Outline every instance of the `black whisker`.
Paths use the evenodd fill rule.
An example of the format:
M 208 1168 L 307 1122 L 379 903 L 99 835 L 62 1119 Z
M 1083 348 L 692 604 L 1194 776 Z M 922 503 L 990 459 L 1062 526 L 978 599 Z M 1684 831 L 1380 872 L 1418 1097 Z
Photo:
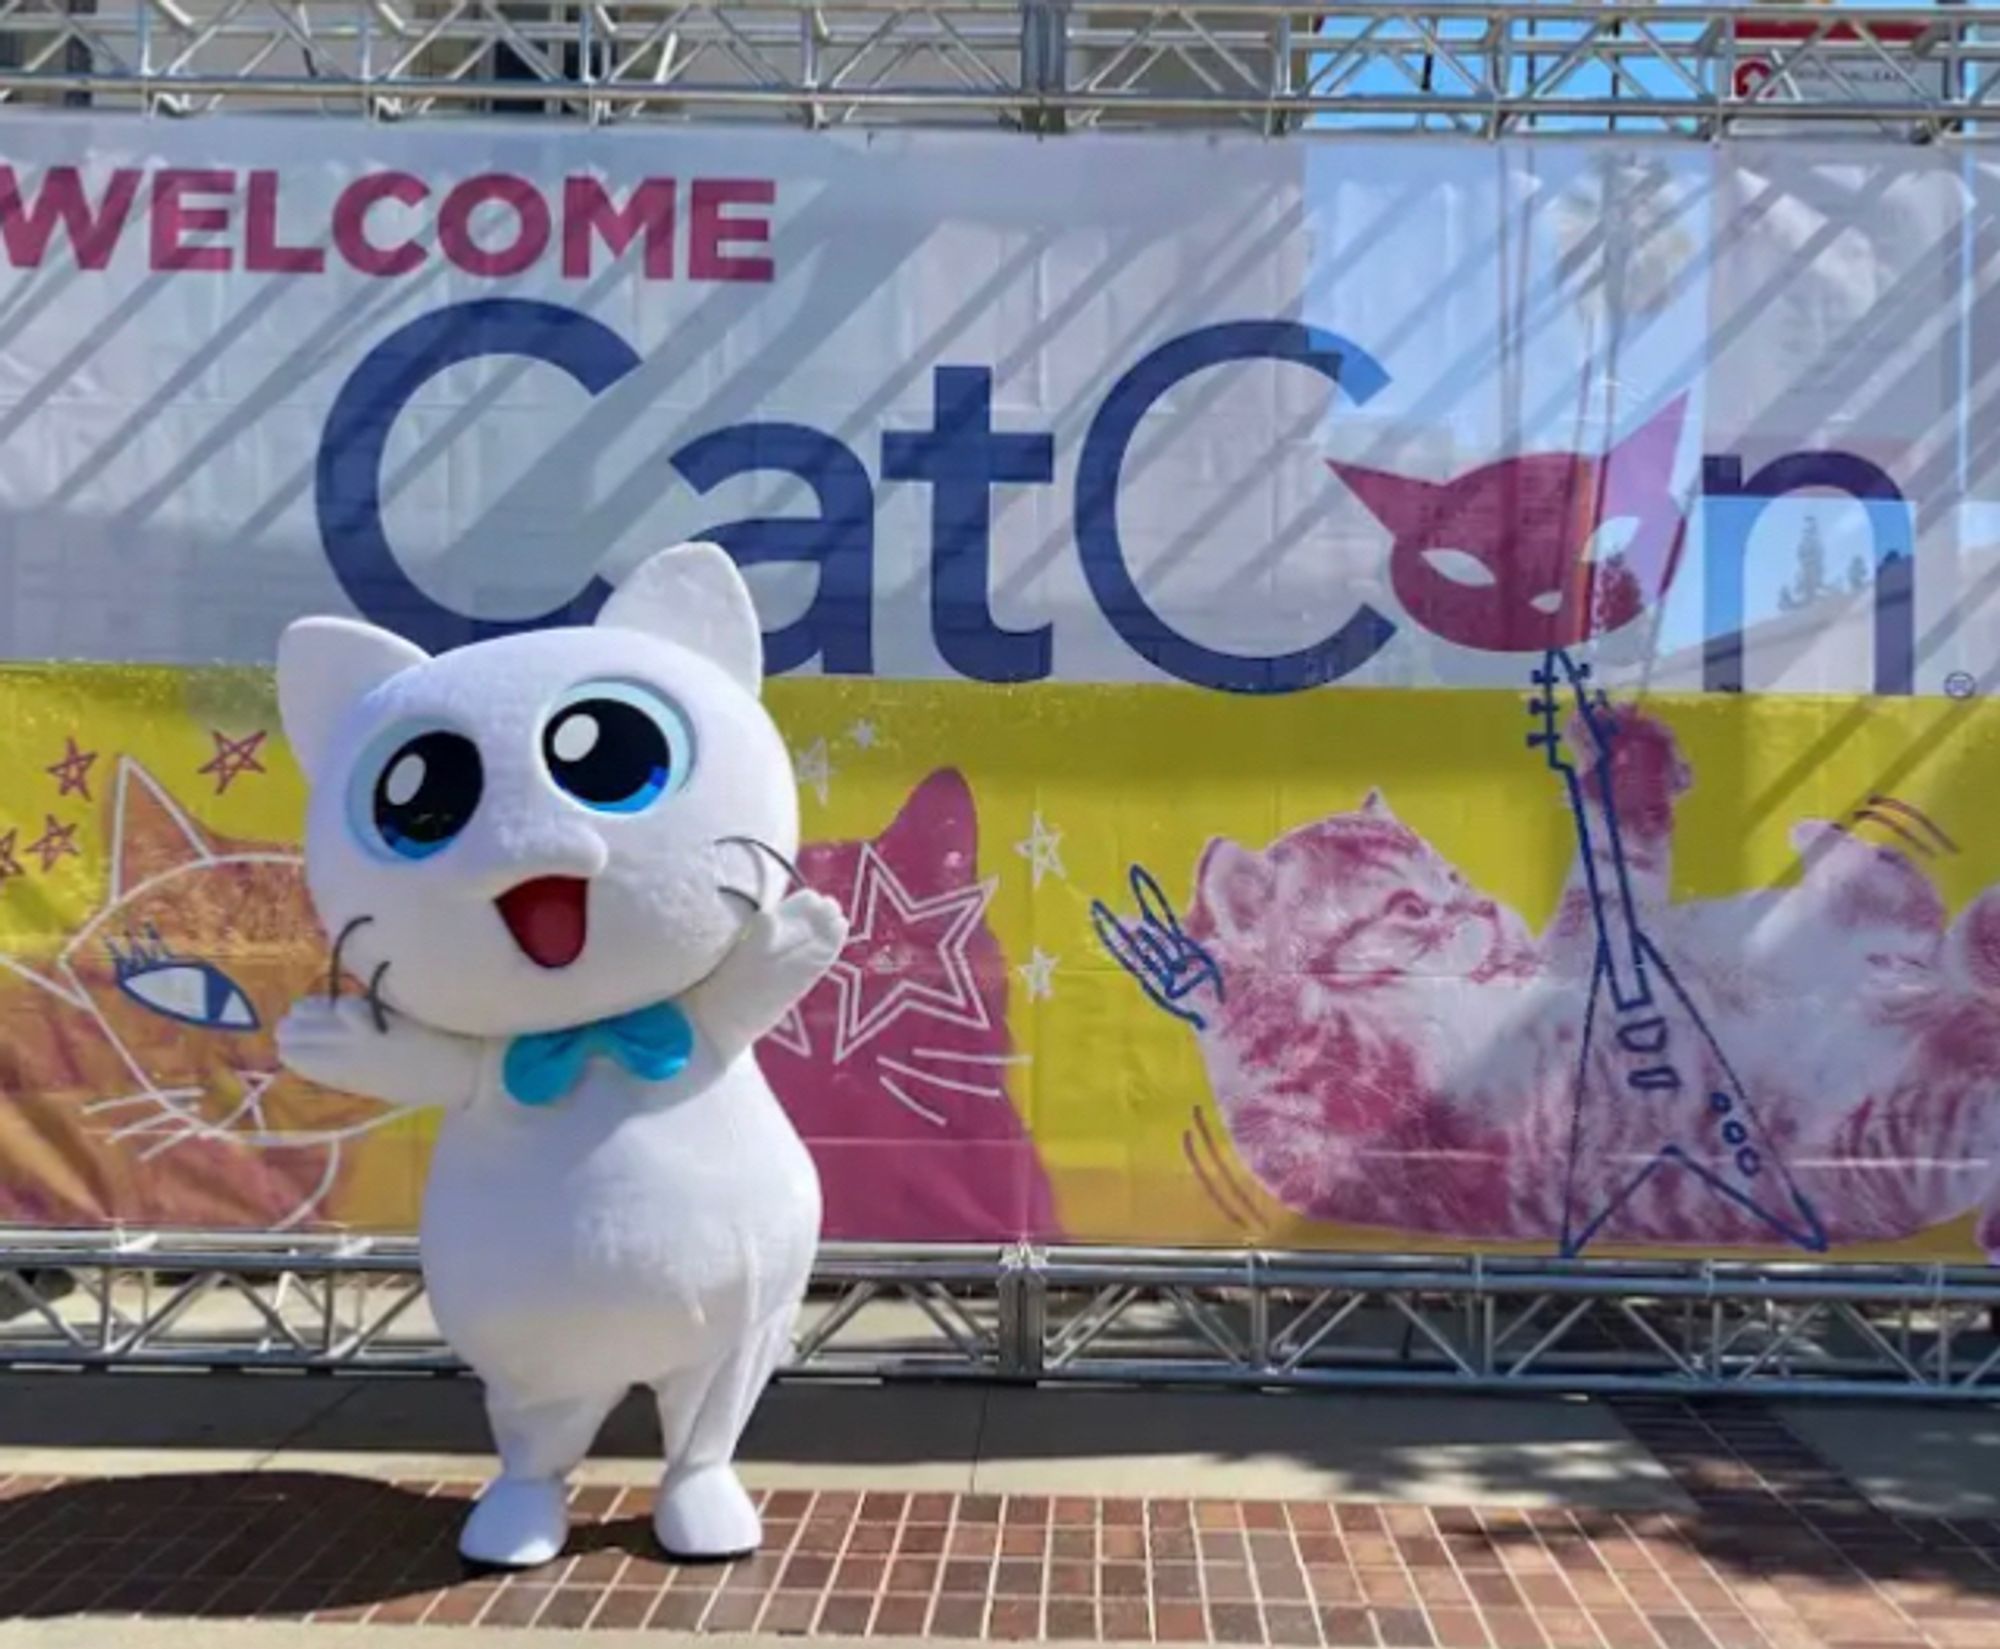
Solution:
M 358 929 L 373 922 L 373 915 L 362 915 L 351 920 L 342 929 L 333 946 L 328 981 L 327 995 L 329 1002 L 337 1001 L 340 994 L 340 982 L 342 974 L 342 953 L 349 940 Z
M 767 855 L 786 871 L 794 885 L 804 886 L 804 878 L 794 863 L 776 848 L 758 838 L 747 836 L 733 836 L 717 839 L 717 845 L 743 845 Z
M 385 1008 L 380 997 L 381 984 L 391 964 L 385 960 L 372 972 L 367 989 L 367 998 L 378 1034 L 388 1034 L 389 1027 Z

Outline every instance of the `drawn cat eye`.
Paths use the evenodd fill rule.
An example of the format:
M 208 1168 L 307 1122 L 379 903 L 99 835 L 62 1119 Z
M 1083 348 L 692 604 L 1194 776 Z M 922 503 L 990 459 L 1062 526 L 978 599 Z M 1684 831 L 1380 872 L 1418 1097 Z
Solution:
M 224 971 L 205 961 L 179 959 L 119 965 L 117 983 L 122 992 L 155 1014 L 184 1024 L 217 1030 L 248 1031 L 256 1029 L 260 1021 L 246 993 Z
M 1486 588 L 1498 583 L 1494 573 L 1483 561 L 1466 551 L 1448 547 L 1437 547 L 1422 550 L 1422 558 L 1430 569 L 1451 582 L 1468 588 Z
M 434 728 L 412 733 L 406 729 L 391 733 L 374 747 L 390 746 L 385 755 L 364 762 L 356 769 L 357 785 L 351 800 L 352 825 L 363 841 L 408 861 L 421 861 L 449 846 L 467 827 L 482 798 L 484 777 L 478 749 L 469 738 L 447 729 Z
M 1627 514 L 1606 519 L 1597 526 L 1585 547 L 1583 558 L 1586 562 L 1603 562 L 1625 554 L 1638 536 L 1642 523 L 1638 516 Z
M 1420 896 L 1407 890 L 1400 890 L 1391 896 L 1387 906 L 1389 914 L 1414 920 L 1421 920 L 1431 916 L 1432 906 Z
M 564 793 L 595 812 L 635 814 L 686 785 L 694 758 L 692 733 L 684 716 L 660 694 L 632 683 L 597 680 L 567 692 L 544 724 L 541 741 L 542 758 L 551 778 Z

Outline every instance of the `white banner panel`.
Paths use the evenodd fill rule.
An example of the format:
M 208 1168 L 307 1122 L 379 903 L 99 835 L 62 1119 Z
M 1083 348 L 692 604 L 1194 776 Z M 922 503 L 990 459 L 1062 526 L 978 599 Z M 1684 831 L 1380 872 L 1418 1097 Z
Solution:
M 1933 691 L 1988 670 L 1986 459 L 1965 425 L 1978 394 L 1992 171 L 1938 150 L 1244 143 L 1174 136 L 1026 143 L 994 135 L 590 132 L 530 125 L 391 129 L 278 120 L 167 123 L 39 116 L 6 122 L 0 189 L 0 647 L 15 658 L 264 662 L 284 621 L 303 610 L 356 609 L 436 646 L 595 602 L 605 578 L 666 540 L 709 533 L 752 566 L 780 670 L 1007 682 L 1169 680 L 1257 693 L 1329 684 L 1513 684 L 1522 658 L 1550 645 L 1595 645 L 1610 677 L 1684 688 Z

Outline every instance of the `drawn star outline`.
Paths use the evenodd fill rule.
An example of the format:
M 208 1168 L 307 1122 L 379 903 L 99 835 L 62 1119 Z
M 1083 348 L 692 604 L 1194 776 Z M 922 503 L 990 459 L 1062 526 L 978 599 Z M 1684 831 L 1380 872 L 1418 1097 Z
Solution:
M 968 953 L 969 940 L 980 925 L 995 890 L 994 881 L 967 884 L 927 898 L 912 896 L 874 846 L 863 844 L 851 904 L 855 920 L 843 953 L 828 972 L 838 996 L 833 1059 L 838 1064 L 909 1012 L 967 1028 L 986 1030 L 992 1026 Z M 922 953 L 917 970 L 906 965 L 911 950 Z
M 1029 836 L 1015 844 L 1015 853 L 1029 862 L 1032 887 L 1038 889 L 1045 875 L 1053 875 L 1060 879 L 1066 879 L 1067 873 L 1060 856 L 1061 831 L 1050 828 L 1037 810 L 1032 816 Z
M 1053 997 L 1053 977 L 1061 959 L 1046 954 L 1037 946 L 1033 950 L 1029 961 L 1015 967 L 1014 972 L 1022 981 L 1029 1001 L 1046 1000 Z
M 196 770 L 201 774 L 215 776 L 217 795 L 227 791 L 235 779 L 245 773 L 263 773 L 267 772 L 257 753 L 268 735 L 267 730 L 259 730 L 241 739 L 232 739 L 219 730 L 210 729 L 215 748 L 215 756 Z
M 825 805 L 829 799 L 831 781 L 835 773 L 825 739 L 815 741 L 795 757 L 795 775 L 801 785 L 810 788 L 821 805 Z
M 65 754 L 62 759 L 46 767 L 44 771 L 58 781 L 58 799 L 75 794 L 87 801 L 93 800 L 89 787 L 90 770 L 98 758 L 96 752 L 81 750 L 73 736 L 65 736 Z
M 74 839 L 78 826 L 74 823 L 63 825 L 52 815 L 47 815 L 42 836 L 24 846 L 23 851 L 36 855 L 40 860 L 44 875 L 52 870 L 56 862 L 66 856 L 81 856 Z M 7 841 L 11 845 L 12 835 L 11 831 Z

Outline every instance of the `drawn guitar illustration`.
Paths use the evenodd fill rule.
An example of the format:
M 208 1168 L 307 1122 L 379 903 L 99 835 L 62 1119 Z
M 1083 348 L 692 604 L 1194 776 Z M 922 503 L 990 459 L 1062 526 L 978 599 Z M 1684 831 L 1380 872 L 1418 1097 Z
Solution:
M 1597 944 L 1579 1055 L 1566 1177 L 1561 1253 L 1575 1257 L 1644 1188 L 1669 1169 L 1679 1169 L 1752 1214 L 1785 1242 L 1819 1253 L 1829 1246 L 1823 1222 L 1796 1184 L 1704 1016 L 1645 929 L 1621 832 L 1612 767 L 1618 733 L 1617 716 L 1606 694 L 1589 686 L 1591 668 L 1562 648 L 1548 650 L 1530 678 L 1536 689 L 1527 706 L 1537 728 L 1526 737 L 1565 784 Z M 1589 1151 L 1593 1104 L 1656 1106 L 1662 1144 L 1600 1208 L 1579 1209 L 1576 1183 Z M 1574 734 L 1563 731 L 1566 711 Z

